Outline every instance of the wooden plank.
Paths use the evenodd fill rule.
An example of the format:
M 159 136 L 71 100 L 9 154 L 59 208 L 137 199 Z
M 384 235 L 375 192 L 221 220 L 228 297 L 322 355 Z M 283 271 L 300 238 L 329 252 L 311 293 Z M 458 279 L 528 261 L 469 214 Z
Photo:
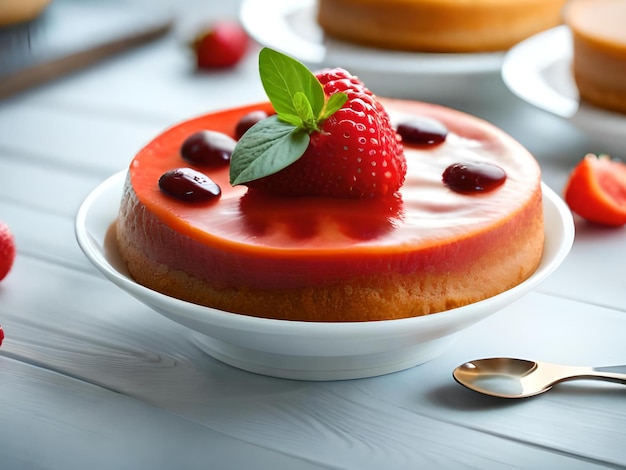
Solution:
M 155 470 L 225 468 L 248 468 L 274 470 L 279 468 L 302 469 L 313 469 L 319 466 L 301 459 L 249 444 L 240 439 L 230 437 L 187 419 L 181 418 L 135 400 L 99 387 L 0 356 L 0 420 L 3 424 L 0 428 L 0 461 L 3 469 L 28 469 L 32 468 L 52 470 L 83 469 L 101 470 L 150 468 Z
M 10 179 L 26 178 L 36 171 L 52 171 L 57 174 L 66 172 L 65 180 L 80 179 L 82 174 L 97 175 L 102 179 L 128 166 L 135 154 L 151 139 L 168 125 L 163 121 L 147 123 L 117 116 L 100 116 L 68 110 L 37 106 L 11 106 L 0 108 L 0 148 L 2 152 L 0 176 L 0 182 L 5 183 Z M 58 181 L 50 177 L 46 184 L 33 181 L 27 185 L 33 188 L 41 187 L 45 188 Z M 4 190 L 0 185 L 0 192 Z
M 588 223 L 576 216 L 576 234 L 573 248 L 561 267 L 538 288 L 540 291 L 613 308 L 626 312 L 626 272 L 622 253 L 626 253 L 626 229 L 604 227 Z M 607 255 L 611 253 L 615 256 Z
M 0 219 L 8 224 L 14 236 L 19 258 L 24 256 L 90 273 L 95 273 L 94 269 L 75 242 L 73 226 L 70 219 L 46 212 L 4 201 L 0 199 Z M 35 223 L 46 228 L 38 231 L 31 229 Z
M 144 307 L 103 280 L 29 259 L 21 259 L 0 293 L 0 315 L 8 335 L 0 355 L 48 369 L 127 395 L 189 419 L 229 436 L 324 466 L 368 468 L 401 467 L 409 464 L 455 468 L 462 463 L 479 468 L 525 467 L 534 468 L 563 464 L 567 468 L 621 467 L 626 460 L 626 409 L 622 387 L 614 384 L 585 386 L 564 385 L 544 396 L 521 402 L 505 402 L 486 398 L 460 388 L 451 377 L 452 367 L 472 358 L 493 354 L 509 354 L 570 362 L 591 361 L 601 365 L 617 361 L 626 355 L 620 331 L 626 327 L 626 317 L 618 312 L 533 293 L 508 309 L 474 327 L 447 354 L 420 367 L 383 377 L 347 382 L 312 383 L 273 379 L 240 371 L 213 360 L 194 347 L 188 331 Z
M 77 174 L 61 167 L 49 167 L 45 165 L 40 165 L 33 161 L 21 162 L 17 159 L 0 160 L 0 202 L 8 206 L 3 217 L 12 219 L 5 221 L 18 224 L 24 222 L 24 230 L 29 230 L 31 235 L 46 237 L 46 243 L 52 242 L 51 234 L 46 234 L 32 229 L 37 225 L 43 225 L 37 214 L 41 211 L 44 219 L 54 215 L 65 218 L 67 224 L 72 224 L 75 215 L 82 200 L 103 180 L 105 176 L 95 176 L 91 174 Z M 71 241 L 63 237 L 55 241 L 62 244 Z

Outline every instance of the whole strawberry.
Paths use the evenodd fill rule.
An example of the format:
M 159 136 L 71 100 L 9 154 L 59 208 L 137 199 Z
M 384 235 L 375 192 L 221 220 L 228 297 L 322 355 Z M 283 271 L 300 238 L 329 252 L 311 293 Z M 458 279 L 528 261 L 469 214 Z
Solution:
M 201 69 L 220 68 L 235 66 L 244 56 L 248 50 L 250 41 L 249 37 L 240 24 L 234 21 L 217 21 L 209 27 L 200 32 L 193 41 L 192 46 L 196 59 L 197 67 Z
M 1 221 L 0 222 L 0 280 L 4 279 L 11 269 L 13 264 L 16 252 L 14 238 L 7 224 Z
M 231 158 L 231 182 L 273 194 L 289 196 L 317 196 L 347 198 L 382 197 L 395 193 L 405 181 L 406 163 L 399 137 L 392 127 L 388 114 L 361 81 L 342 69 L 325 70 L 315 76 L 297 61 L 270 49 L 263 49 L 259 59 L 261 75 L 264 87 L 277 114 L 256 124 L 239 142 Z

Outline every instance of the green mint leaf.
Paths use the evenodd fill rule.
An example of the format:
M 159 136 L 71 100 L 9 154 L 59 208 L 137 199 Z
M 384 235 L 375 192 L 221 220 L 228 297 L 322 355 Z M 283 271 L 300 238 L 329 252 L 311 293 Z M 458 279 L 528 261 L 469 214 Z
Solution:
M 344 92 L 338 92 L 330 96 L 320 116 L 319 120 L 325 120 L 341 108 L 346 102 L 348 98 L 347 94 Z
M 259 179 L 277 172 L 299 159 L 305 152 L 309 144 L 310 138 L 308 134 L 300 129 L 281 121 L 274 115 L 257 123 L 244 134 L 237 144 L 231 156 L 230 169 L 230 181 L 232 185 L 236 185 Z
M 232 185 L 244 184 L 274 174 L 296 161 L 305 153 L 310 141 L 309 133 L 320 130 L 322 122 L 342 107 L 347 100 L 347 93 L 336 93 L 327 99 L 323 87 L 315 75 L 297 60 L 268 48 L 263 48 L 259 55 L 259 67 L 262 84 L 277 114 L 258 123 L 246 132 L 237 144 L 231 156 L 230 179 Z
M 294 126 L 299 128 L 303 127 L 303 123 L 302 119 L 299 115 L 291 114 L 284 114 L 280 116 L 280 120 L 284 122 L 285 123 L 290 124 Z
M 304 93 L 298 91 L 294 96 L 293 101 L 294 107 L 297 111 L 298 115 L 301 119 L 301 124 L 298 126 L 305 129 L 309 133 L 314 130 L 317 130 L 316 116 L 315 116 L 310 102 Z
M 263 48 L 259 55 L 259 67 L 262 84 L 268 97 L 279 117 L 283 115 L 299 115 L 293 100 L 297 92 L 304 94 L 308 100 L 315 117 L 320 116 L 325 106 L 325 95 L 322 86 L 315 75 L 300 62 L 284 54 L 268 48 Z

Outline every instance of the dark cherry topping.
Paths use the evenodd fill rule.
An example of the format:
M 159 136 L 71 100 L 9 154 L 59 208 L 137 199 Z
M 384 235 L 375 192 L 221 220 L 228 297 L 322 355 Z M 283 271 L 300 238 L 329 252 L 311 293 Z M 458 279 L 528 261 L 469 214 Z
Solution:
M 181 155 L 183 159 L 195 165 L 218 167 L 229 163 L 231 155 L 237 142 L 229 136 L 220 132 L 215 131 L 203 130 L 195 133 L 189 136 L 183 143 L 181 147 Z
M 407 121 L 398 124 L 397 131 L 405 143 L 423 145 L 435 145 L 443 143 L 447 138 L 448 130 L 441 122 L 431 118 L 423 117 L 414 117 Z
M 238 141 L 248 129 L 258 122 L 268 117 L 268 113 L 262 110 L 257 110 L 249 113 L 245 115 L 237 122 L 235 130 L 235 137 Z
M 190 168 L 177 168 L 165 172 L 160 178 L 158 183 L 161 191 L 170 196 L 184 201 L 193 202 L 204 202 L 221 196 L 221 188 L 212 180 L 204 174 Z
M 445 185 L 454 191 L 463 193 L 484 192 L 491 191 L 504 183 L 506 179 L 506 172 L 498 166 L 487 163 L 455 163 L 446 168 L 442 176 L 442 180 Z

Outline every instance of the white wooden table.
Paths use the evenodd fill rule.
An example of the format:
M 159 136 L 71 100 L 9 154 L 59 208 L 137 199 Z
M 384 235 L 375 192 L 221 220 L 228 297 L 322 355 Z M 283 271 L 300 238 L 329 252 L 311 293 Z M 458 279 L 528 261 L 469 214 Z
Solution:
M 577 236 L 571 253 L 563 265 L 534 292 L 467 331 L 448 353 L 408 371 L 369 379 L 335 382 L 301 382 L 270 378 L 241 371 L 214 360 L 194 346 L 187 329 L 160 316 L 106 281 L 86 260 L 75 241 L 73 227 L 76 210 L 86 195 L 106 177 L 126 167 L 135 152 L 164 128 L 180 120 L 212 110 L 261 100 L 265 97 L 257 77 L 255 52 L 233 71 L 197 75 L 182 43 L 179 25 L 197 18 L 236 15 L 238 2 L 171 1 L 177 10 L 175 29 L 168 36 L 67 77 L 0 102 L 0 218 L 11 226 L 19 249 L 12 273 L 0 284 L 0 321 L 7 336 L 0 350 L 0 468 L 5 469 L 377 469 L 626 468 L 626 388 L 615 384 L 575 383 L 561 385 L 544 395 L 519 402 L 482 397 L 457 385 L 450 373 L 455 366 L 472 359 L 491 356 L 514 356 L 582 365 L 626 364 L 626 231 L 601 229 L 576 219 Z M 535 154 L 542 166 L 546 183 L 560 193 L 569 171 L 587 150 L 595 150 L 585 136 L 564 121 L 532 108 L 500 86 L 493 89 L 493 99 L 447 103 L 486 118 L 511 133 Z

